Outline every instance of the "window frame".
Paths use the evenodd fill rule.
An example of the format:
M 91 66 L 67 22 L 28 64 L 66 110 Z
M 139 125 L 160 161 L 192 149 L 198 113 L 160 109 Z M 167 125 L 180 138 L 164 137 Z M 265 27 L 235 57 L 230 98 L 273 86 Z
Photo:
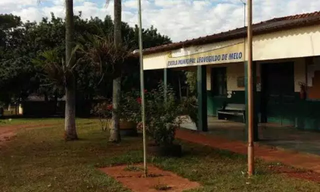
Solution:
M 227 95 L 228 90 L 227 89 L 227 67 L 213 67 L 215 68 L 211 68 L 211 90 L 213 94 L 213 96 L 218 97 L 226 97 Z M 223 80 L 219 79 L 218 75 L 221 75 Z

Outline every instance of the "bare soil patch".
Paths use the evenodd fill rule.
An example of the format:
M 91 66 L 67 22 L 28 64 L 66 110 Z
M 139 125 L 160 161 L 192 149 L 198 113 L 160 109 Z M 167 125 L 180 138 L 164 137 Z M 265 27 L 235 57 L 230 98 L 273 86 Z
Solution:
M 116 180 L 120 182 L 126 187 L 134 192 L 157 192 L 162 191 L 177 192 L 181 192 L 185 190 L 195 189 L 200 187 L 200 184 L 196 182 L 192 182 L 187 179 L 181 177 L 171 172 L 162 170 L 154 166 L 150 165 L 148 167 L 148 177 L 144 177 L 143 169 L 141 168 L 144 166 L 140 165 L 134 165 L 137 169 L 133 169 L 132 166 L 129 169 L 127 165 L 116 166 L 112 167 L 102 168 L 100 170 L 116 179 Z
M 299 170 L 297 169 L 284 166 L 269 166 L 269 169 L 273 172 L 278 174 L 282 174 L 292 178 L 307 180 L 315 182 L 320 183 L 320 174 L 312 171 L 306 170 Z
M 4 126 L 0 128 L 0 146 L 5 144 L 5 143 L 9 141 L 13 138 L 15 137 L 16 133 L 19 129 L 28 129 L 41 128 L 54 126 L 54 124 L 31 124 L 23 125 L 20 124 L 16 125 L 12 125 Z
M 11 132 L 0 133 L 0 147 L 6 142 L 11 140 L 15 135 L 15 133 L 11 131 Z

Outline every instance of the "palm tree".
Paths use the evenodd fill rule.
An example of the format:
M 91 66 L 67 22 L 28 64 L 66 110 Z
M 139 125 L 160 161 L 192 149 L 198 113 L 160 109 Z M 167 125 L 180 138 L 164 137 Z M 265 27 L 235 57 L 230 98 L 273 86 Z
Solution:
M 109 141 L 112 142 L 120 142 L 121 140 L 119 129 L 120 123 L 120 119 L 117 113 L 117 109 L 118 109 L 120 104 L 121 86 L 121 75 L 119 75 L 119 76 L 113 79 L 113 96 L 112 101 L 114 110 L 112 114 L 112 125 L 110 129 L 110 134 Z M 121 15 L 122 9 L 121 4 L 121 0 L 114 0 L 114 43 L 115 47 L 120 47 L 122 42 L 121 41 L 122 36 L 121 35 Z
M 66 43 L 65 56 L 66 70 L 67 68 L 65 75 L 65 139 L 68 140 L 77 140 L 78 138 L 76 128 L 75 120 L 76 106 L 75 107 L 76 92 L 75 79 L 74 75 L 71 70 L 67 70 L 72 68 L 74 64 L 74 61 L 72 57 L 72 52 L 74 44 L 74 21 L 73 4 L 73 0 L 65 0 L 65 7 L 66 11 L 65 22 L 66 32 L 65 39 Z
M 76 49 L 74 49 L 74 21 L 73 4 L 73 0 L 65 0 L 65 7 L 66 11 L 65 20 L 65 26 L 66 30 L 65 39 L 66 43 L 65 48 L 65 61 L 60 62 L 58 58 L 58 54 L 55 49 L 44 53 L 41 56 L 45 58 L 45 61 L 41 60 L 40 61 L 36 58 L 34 62 L 39 64 L 44 65 L 45 70 L 50 79 L 54 81 L 58 86 L 63 86 L 65 90 L 65 140 L 76 140 L 78 139 L 75 120 L 75 109 L 76 91 L 74 71 L 73 70 L 75 66 L 75 61 L 74 57 Z M 42 0 L 37 1 L 40 3 Z
M 73 73 L 73 69 L 75 65 L 73 49 L 74 45 L 74 21 L 73 4 L 73 0 L 65 0 L 66 17 L 65 15 L 66 38 L 65 63 L 63 71 L 64 75 L 65 97 L 66 101 L 65 110 L 65 140 L 77 140 L 78 138 L 76 129 L 75 118 L 76 107 L 75 105 L 76 91 L 75 78 Z M 119 129 L 120 123 L 120 119 L 116 111 L 119 107 L 120 103 L 121 87 L 121 75 L 118 76 L 113 79 L 113 107 L 114 111 L 112 115 L 112 125 L 110 129 L 110 135 L 109 142 L 120 142 L 121 140 Z M 114 47 L 121 47 L 121 37 L 122 39 L 121 30 L 121 15 L 122 9 L 121 4 L 121 0 L 114 0 Z M 107 4 L 110 0 L 106 0 Z

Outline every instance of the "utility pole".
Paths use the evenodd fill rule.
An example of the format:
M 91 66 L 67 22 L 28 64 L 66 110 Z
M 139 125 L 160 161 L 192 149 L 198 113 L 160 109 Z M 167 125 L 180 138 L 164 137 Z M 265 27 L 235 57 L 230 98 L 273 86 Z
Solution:
M 254 121 L 254 104 L 253 83 L 252 70 L 253 66 L 252 47 L 252 0 L 248 0 L 247 3 L 247 8 L 248 20 L 247 18 L 248 23 L 247 30 L 248 48 L 247 52 L 248 56 L 248 67 L 247 65 L 248 83 L 248 131 L 248 175 L 249 177 L 253 175 L 254 173 L 254 145 L 253 141 Z
M 144 79 L 143 60 L 143 49 L 142 30 L 142 15 L 141 0 L 138 0 L 139 12 L 139 48 L 140 54 L 139 52 L 140 58 L 140 79 L 141 93 L 141 97 L 142 103 L 141 101 L 142 112 L 142 116 L 143 134 L 143 152 L 144 170 L 144 174 L 146 178 L 147 176 L 147 159 L 146 134 L 145 115 L 145 105 L 144 86 Z

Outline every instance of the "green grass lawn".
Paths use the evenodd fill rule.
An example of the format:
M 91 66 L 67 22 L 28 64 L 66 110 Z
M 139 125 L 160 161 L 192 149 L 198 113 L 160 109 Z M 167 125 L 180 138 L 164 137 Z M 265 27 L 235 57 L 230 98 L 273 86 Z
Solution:
M 20 118 L 14 119 L 8 118 L 10 119 L 0 119 L 0 128 L 3 127 L 13 125 L 18 125 L 35 124 L 45 124 L 60 123 L 64 121 L 61 117 L 61 119 L 47 118 L 42 118 L 30 119 Z
M 77 192 L 84 191 L 112 191 L 117 192 L 128 191 L 111 178 L 97 170 L 96 167 L 108 166 L 118 164 L 130 164 L 137 163 L 142 161 L 142 154 L 141 150 L 142 146 L 141 137 L 133 138 L 123 138 L 122 144 L 111 144 L 107 142 L 107 132 L 102 132 L 97 121 L 93 120 L 78 120 L 78 133 L 81 140 L 73 142 L 67 142 L 63 141 L 63 121 L 58 120 L 61 124 L 53 128 L 43 128 L 28 130 L 23 130 L 19 132 L 16 138 L 0 150 L 0 188 L 2 192 L 9 191 L 15 191 L 19 192 L 30 191 L 73 191 Z M 297 191 L 320 191 L 320 186 L 316 183 L 288 178 L 284 176 L 270 173 L 267 168 L 268 164 L 259 161 L 257 164 L 257 175 L 249 181 L 244 174 L 246 171 L 246 158 L 232 153 L 187 143 L 182 143 L 185 154 L 182 158 L 149 158 L 149 162 L 151 162 L 163 169 L 172 171 L 191 180 L 200 182 L 204 188 L 195 191 L 216 191 L 220 192 L 235 191 L 256 191 L 263 192 L 286 191 L 290 192 Z
M 57 124 L 65 122 L 63 118 L 18 118 L 16 119 L 0 119 L 0 128 L 3 127 L 14 125 L 21 125 L 38 124 Z M 91 122 L 95 120 L 87 119 L 77 119 L 77 122 L 81 124 L 83 123 L 85 124 Z

